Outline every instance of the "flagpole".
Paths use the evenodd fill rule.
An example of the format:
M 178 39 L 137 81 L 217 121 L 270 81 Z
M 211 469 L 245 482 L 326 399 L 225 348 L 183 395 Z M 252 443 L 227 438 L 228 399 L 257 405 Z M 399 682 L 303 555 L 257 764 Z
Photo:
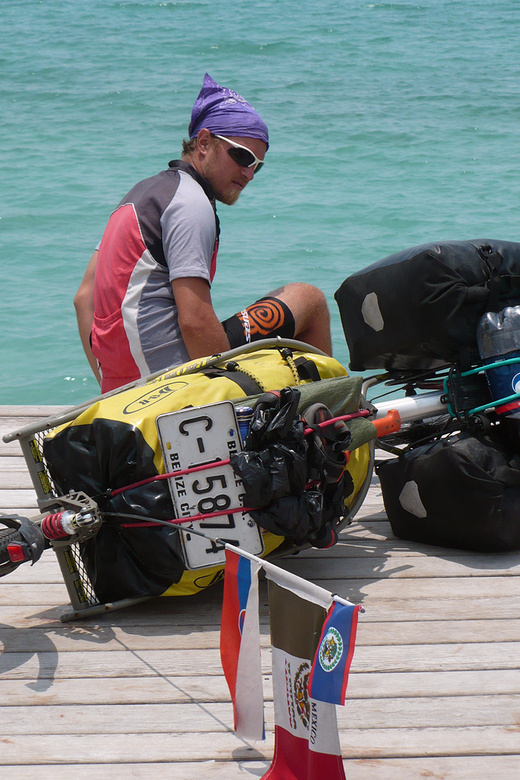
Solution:
M 310 598 L 316 603 L 328 608 L 333 601 L 346 606 L 360 606 L 360 613 L 365 611 L 363 607 L 330 592 L 321 587 L 283 569 L 255 555 L 233 545 L 218 537 L 214 537 L 201 531 L 176 525 L 177 529 L 183 532 L 200 536 L 214 542 L 222 544 L 225 548 L 250 560 L 259 563 L 264 570 L 268 579 L 274 579 L 283 587 L 291 588 L 298 594 L 305 594 L 305 597 Z M 172 522 L 156 518 L 134 515 L 127 515 L 133 519 L 140 519 L 172 528 Z M 122 513 L 110 513 L 114 516 L 120 515 Z
M 269 579 L 274 579 L 281 585 L 291 589 L 298 594 L 303 593 L 305 597 L 327 608 L 329 607 L 332 601 L 336 601 L 341 604 L 347 606 L 358 606 L 351 602 L 315 584 L 281 568 L 242 549 L 225 542 L 225 548 L 260 564 Z M 268 577 L 271 572 L 272 577 Z

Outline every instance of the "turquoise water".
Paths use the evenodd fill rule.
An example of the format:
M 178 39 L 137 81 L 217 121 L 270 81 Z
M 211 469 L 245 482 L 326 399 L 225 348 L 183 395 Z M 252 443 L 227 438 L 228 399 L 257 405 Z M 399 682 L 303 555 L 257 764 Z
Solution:
M 331 306 L 335 356 L 347 365 L 348 355 L 332 294 L 348 274 L 397 250 L 432 240 L 494 238 L 520 241 L 519 206 L 520 178 L 520 10 L 518 2 L 479 0 L 401 2 L 258 0 L 252 3 L 215 0 L 128 1 L 122 0 L 0 0 L 0 152 L 1 156 L 0 221 L 0 404 L 76 404 L 98 394 L 77 335 L 72 299 L 111 210 L 135 182 L 158 171 L 178 154 L 205 71 L 250 99 L 270 127 L 269 162 L 233 208 L 219 206 L 223 237 L 213 295 L 221 319 L 283 282 L 298 279 L 315 283 L 326 292 Z

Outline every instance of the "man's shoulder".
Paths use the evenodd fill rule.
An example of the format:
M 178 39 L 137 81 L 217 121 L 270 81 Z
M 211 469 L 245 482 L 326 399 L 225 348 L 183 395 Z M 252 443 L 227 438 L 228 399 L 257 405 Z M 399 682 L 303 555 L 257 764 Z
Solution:
M 137 207 L 144 202 L 151 201 L 161 202 L 165 205 L 169 202 L 174 195 L 179 185 L 180 177 L 179 170 L 167 169 L 141 180 L 134 185 L 123 198 L 119 204 L 119 206 L 131 203 Z
M 119 206 L 131 203 L 137 206 L 145 201 L 152 200 L 156 203 L 160 203 L 164 207 L 173 199 L 181 185 L 190 190 L 194 198 L 208 199 L 214 205 L 213 192 L 208 182 L 190 165 L 182 160 L 174 160 L 169 163 L 168 168 L 142 180 L 135 184 L 120 202 Z

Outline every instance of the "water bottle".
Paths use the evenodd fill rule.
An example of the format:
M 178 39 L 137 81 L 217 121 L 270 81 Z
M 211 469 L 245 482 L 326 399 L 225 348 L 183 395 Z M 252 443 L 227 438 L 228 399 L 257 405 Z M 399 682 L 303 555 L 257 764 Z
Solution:
M 243 445 L 244 444 L 248 433 L 250 424 L 253 414 L 253 409 L 247 405 L 243 407 L 236 407 L 235 411 L 240 433 Z
M 479 352 L 484 364 L 496 362 L 496 360 L 518 358 L 518 362 L 485 371 L 492 398 L 498 401 L 514 394 L 520 392 L 520 306 L 505 307 L 501 312 L 487 312 L 481 319 L 477 327 L 477 341 Z M 520 398 L 495 407 L 503 422 L 514 423 L 515 428 L 520 426 Z

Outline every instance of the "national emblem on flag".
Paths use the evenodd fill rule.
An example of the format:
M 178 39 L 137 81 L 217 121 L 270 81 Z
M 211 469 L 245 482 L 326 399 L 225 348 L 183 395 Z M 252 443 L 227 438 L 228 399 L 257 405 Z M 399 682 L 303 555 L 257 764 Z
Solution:
M 222 665 L 233 703 L 234 711 L 234 726 L 238 735 L 250 739 L 265 739 L 259 627 L 258 596 L 258 574 L 262 562 L 238 554 L 226 548 L 226 561 L 220 644 L 220 652 Z
M 322 629 L 320 640 L 313 662 L 309 680 L 309 693 L 314 699 L 335 704 L 344 704 L 349 672 L 354 651 L 358 617 L 360 606 L 344 604 L 334 601 L 329 610 Z

